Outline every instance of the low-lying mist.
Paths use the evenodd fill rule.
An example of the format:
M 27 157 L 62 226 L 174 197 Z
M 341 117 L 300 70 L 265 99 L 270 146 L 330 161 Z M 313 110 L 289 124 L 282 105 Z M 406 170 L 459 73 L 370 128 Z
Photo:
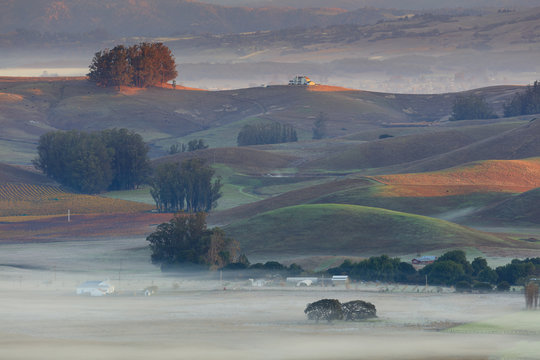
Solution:
M 355 359 L 359 358 L 382 359 L 472 359 L 533 358 L 540 348 L 538 339 L 540 312 L 526 311 L 523 296 L 519 291 L 502 294 L 455 294 L 444 288 L 375 283 L 353 283 L 348 288 L 343 285 L 300 287 L 279 282 L 267 286 L 255 287 L 245 279 L 221 279 L 214 273 L 163 273 L 149 262 L 149 252 L 143 239 L 105 239 L 90 241 L 72 241 L 44 244 L 0 244 L 0 317 L 0 359 L 93 359 L 100 357 L 121 359 L 172 358 L 206 359 L 217 357 L 224 359 Z M 307 319 L 303 311 L 306 304 L 324 298 L 338 299 L 342 302 L 359 299 L 373 303 L 377 309 L 378 319 L 361 322 L 336 321 L 315 323 Z M 106 280 L 115 286 L 115 294 L 101 297 L 79 296 L 74 293 L 78 285 L 87 280 Z M 144 296 L 144 289 L 155 289 L 153 296 Z

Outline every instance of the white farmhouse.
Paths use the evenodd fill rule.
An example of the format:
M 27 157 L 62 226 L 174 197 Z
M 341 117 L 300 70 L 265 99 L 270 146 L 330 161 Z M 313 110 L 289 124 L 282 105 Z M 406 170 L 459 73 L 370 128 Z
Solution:
M 309 86 L 316 85 L 309 77 L 305 76 L 296 76 L 291 80 L 289 81 L 289 85 L 292 86 Z
M 114 293 L 114 286 L 107 281 L 101 281 L 87 281 L 79 285 L 76 290 L 77 295 L 98 296 L 103 296 Z

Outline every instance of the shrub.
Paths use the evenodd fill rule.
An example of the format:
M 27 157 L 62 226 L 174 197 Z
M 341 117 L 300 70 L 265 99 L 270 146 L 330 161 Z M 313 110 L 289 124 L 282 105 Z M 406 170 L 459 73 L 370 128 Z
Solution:
M 493 111 L 485 99 L 479 96 L 473 95 L 466 96 L 457 96 L 454 101 L 453 106 L 453 110 L 452 114 L 450 118 L 451 121 L 473 119 L 486 119 L 497 118 L 497 115 Z
M 314 320 L 317 322 L 320 320 L 325 320 L 330 323 L 334 320 L 339 320 L 343 319 L 343 312 L 341 304 L 338 300 L 334 299 L 323 299 L 312 303 L 308 304 L 304 312 L 307 316 L 309 320 Z
M 470 292 L 471 290 L 471 286 L 469 282 L 465 281 L 458 281 L 455 286 L 456 292 L 464 293 L 465 292 Z
M 493 288 L 492 289 L 492 285 L 486 282 L 478 282 L 473 285 L 473 289 L 476 291 L 483 293 L 491 292 Z
M 375 306 L 371 303 L 360 300 L 350 301 L 342 304 L 343 315 L 345 320 L 349 320 L 354 321 L 377 317 L 376 314 L 376 310 Z
M 501 292 L 505 292 L 510 291 L 510 284 L 506 281 L 501 281 L 497 286 L 496 290 Z

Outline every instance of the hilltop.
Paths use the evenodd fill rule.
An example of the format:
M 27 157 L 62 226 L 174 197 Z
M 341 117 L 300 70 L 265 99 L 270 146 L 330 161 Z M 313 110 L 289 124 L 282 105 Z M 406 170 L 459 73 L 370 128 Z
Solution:
M 351 256 L 363 254 L 378 254 L 383 253 L 398 254 L 427 251 L 437 249 L 465 246 L 512 246 L 512 242 L 503 240 L 494 236 L 440 220 L 381 209 L 350 205 L 325 204 L 288 207 L 254 216 L 254 217 L 226 226 L 226 231 L 239 240 L 244 250 L 249 254 L 279 254 L 283 256 L 314 255 L 326 254 Z
M 304 88 L 281 86 L 260 87 L 225 91 L 199 91 L 183 89 L 151 88 L 132 91 L 99 88 L 81 78 L 54 80 L 43 78 L 17 80 L 17 78 L 0 78 L 0 104 L 3 132 L 0 141 L 0 151 L 5 159 L 15 163 L 28 164 L 33 157 L 38 137 L 47 131 L 76 129 L 88 131 L 125 127 L 142 134 L 145 140 L 151 144 L 151 157 L 163 156 L 171 144 L 188 141 L 194 138 L 204 138 L 211 147 L 224 147 L 235 146 L 237 134 L 243 125 L 254 121 L 271 120 L 294 126 L 297 130 L 300 140 L 310 139 L 314 119 L 322 111 L 329 117 L 328 136 L 332 138 L 360 132 L 381 130 L 378 134 L 386 134 L 385 128 L 391 126 L 395 130 L 400 127 L 437 125 L 451 114 L 451 105 L 456 94 L 424 95 L 388 94 L 355 90 L 331 91 L 310 91 Z M 496 98 L 498 102 L 508 99 L 521 87 L 501 87 L 481 89 L 477 93 L 485 93 L 489 100 Z

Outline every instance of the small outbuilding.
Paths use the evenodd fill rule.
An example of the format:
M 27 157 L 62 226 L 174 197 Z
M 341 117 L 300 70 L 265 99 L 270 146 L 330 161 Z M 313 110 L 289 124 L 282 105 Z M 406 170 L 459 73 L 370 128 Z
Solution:
M 79 285 L 76 290 L 76 295 L 97 296 L 103 296 L 113 294 L 115 289 L 113 285 L 112 285 L 107 281 L 101 281 L 87 281 Z

